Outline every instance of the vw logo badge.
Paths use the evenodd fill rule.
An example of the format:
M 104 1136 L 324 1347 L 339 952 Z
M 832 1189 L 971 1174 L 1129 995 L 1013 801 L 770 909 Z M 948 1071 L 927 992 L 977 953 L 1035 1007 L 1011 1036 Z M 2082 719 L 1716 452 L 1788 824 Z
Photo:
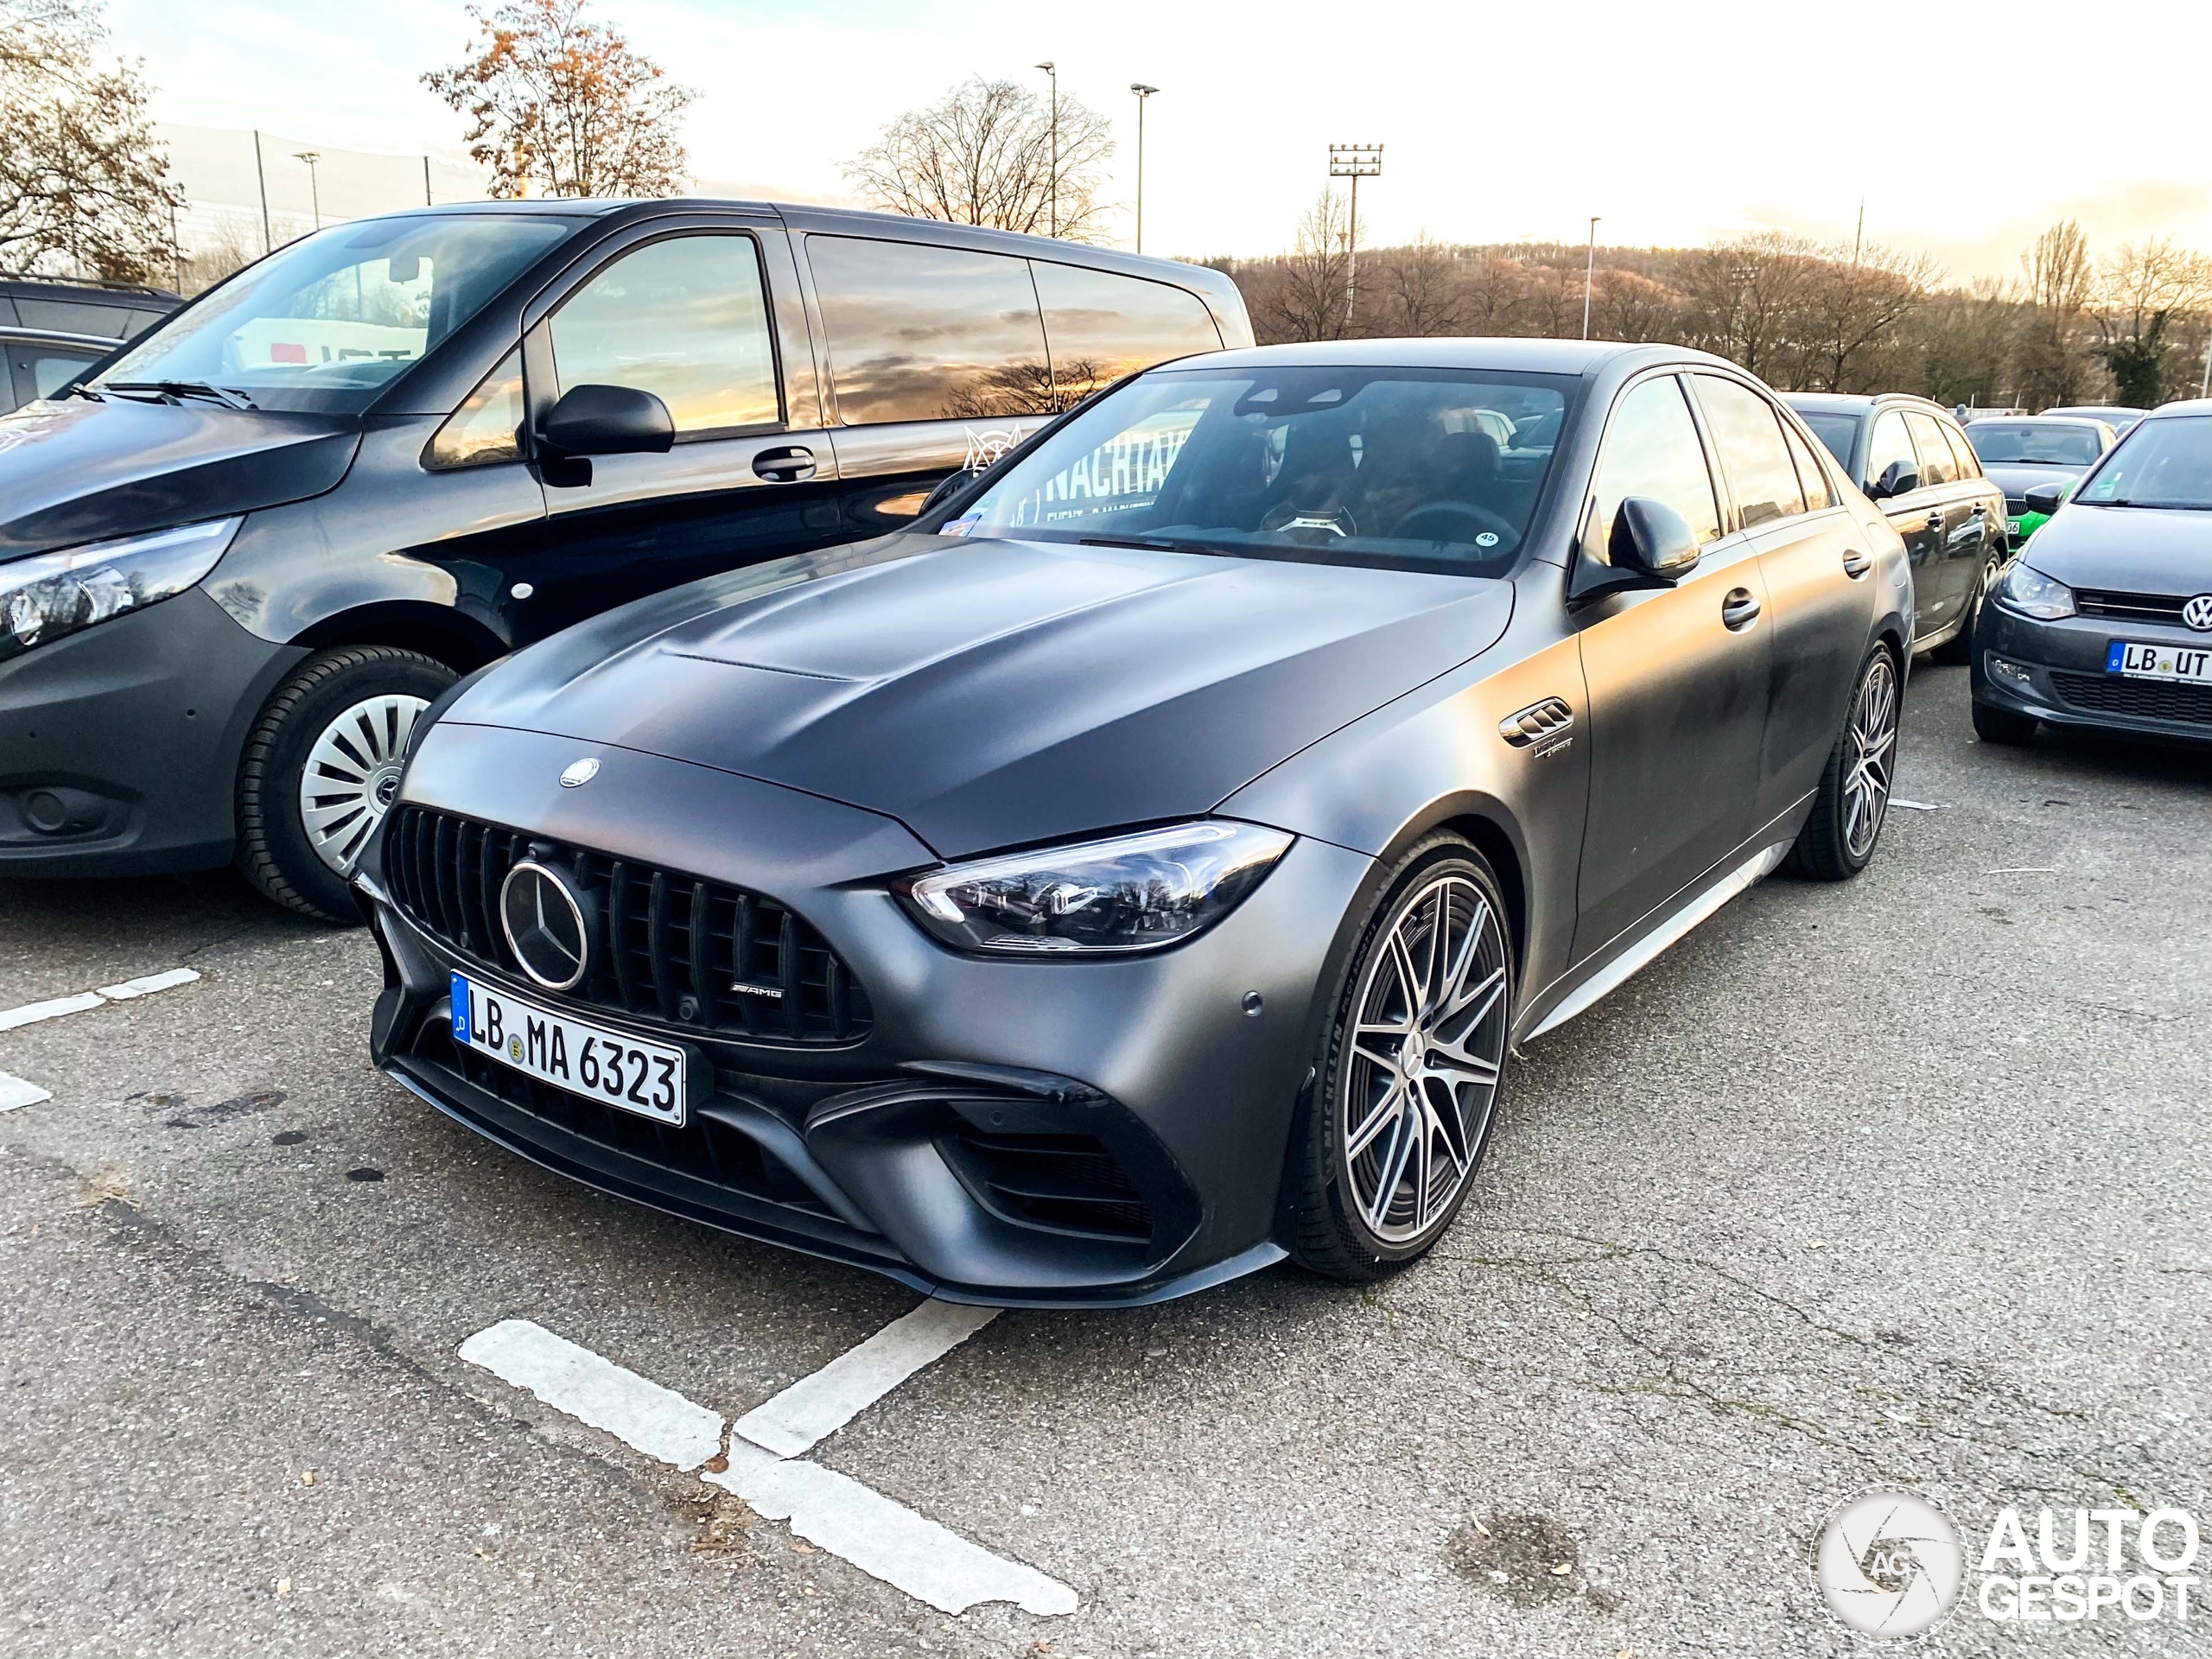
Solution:
M 598 774 L 601 762 L 595 757 L 587 757 L 571 763 L 560 775 L 559 782 L 563 788 L 577 788 L 588 782 Z
M 526 859 L 512 868 L 499 891 L 500 928 L 517 962 L 531 979 L 548 990 L 567 991 L 583 980 L 588 963 L 591 929 L 587 899 L 560 871 Z
M 2212 632 L 2212 593 L 2196 596 L 2186 601 L 2182 613 L 2183 621 L 2191 629 L 2202 632 Z

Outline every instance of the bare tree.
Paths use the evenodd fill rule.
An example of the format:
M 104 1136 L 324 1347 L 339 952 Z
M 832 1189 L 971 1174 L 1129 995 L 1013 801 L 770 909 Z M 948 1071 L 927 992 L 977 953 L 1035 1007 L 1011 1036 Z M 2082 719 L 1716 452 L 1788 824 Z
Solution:
M 1898 327 L 1924 300 L 1942 273 L 1931 257 L 1908 255 L 1878 247 L 1847 251 L 1836 246 L 1806 268 L 1798 305 L 1802 361 L 1802 390 L 1835 391 L 1880 391 L 1880 361 L 1897 343 Z
M 876 143 L 842 167 L 846 177 L 878 207 L 913 216 L 1041 235 L 1054 222 L 1061 238 L 1089 243 L 1101 237 L 1108 208 L 1099 200 L 1104 166 L 1115 150 L 1108 120 L 1069 96 L 1059 99 L 1056 177 L 1051 108 L 1046 100 L 1013 81 L 978 79 L 954 88 L 936 105 L 901 115 L 886 127 Z
M 1984 276 L 1965 289 L 1936 296 L 1901 325 L 1904 353 L 1916 366 L 1904 369 L 1896 378 L 1943 404 L 2007 407 L 2014 401 L 2013 365 L 2024 308 L 2005 281 Z
M 1607 340 L 1635 342 L 1672 340 L 1680 327 L 1681 301 L 1664 283 L 1627 270 L 1609 269 L 1599 270 L 1593 283 L 1592 334 Z
M 1683 273 L 1690 307 L 1685 329 L 1688 342 L 1713 351 L 1781 385 L 1794 378 L 1799 306 L 1815 264 L 1811 248 L 1800 238 L 1770 232 L 1720 242 L 1689 260 Z
M 1257 285 L 1251 301 L 1255 333 L 1263 343 L 1339 339 L 1344 333 L 1346 284 L 1349 270 L 1345 201 L 1332 188 L 1324 190 L 1300 221 L 1292 252 L 1273 263 L 1268 279 Z
M 697 93 L 667 79 L 663 68 L 634 51 L 616 29 L 582 18 L 589 0 L 511 0 L 493 12 L 471 4 L 467 14 L 478 27 L 480 52 L 471 60 L 421 77 L 424 84 L 473 123 L 466 137 L 474 159 L 493 169 L 492 196 L 512 200 L 533 194 L 556 198 L 664 196 L 680 193 L 688 156 L 675 132 L 675 120 Z
M 1529 283 L 1526 271 L 1520 263 L 1494 246 L 1467 251 L 1459 261 L 1459 306 L 1465 334 L 1487 337 L 1510 335 L 1519 332 Z
M 2090 374 L 2083 318 L 2092 291 L 2094 272 L 2088 242 L 2075 220 L 2064 220 L 2048 228 L 2022 259 L 2027 274 L 2029 315 L 2019 341 L 2019 389 L 2022 400 L 2036 409 L 2077 401 Z
M 2164 399 L 2165 363 L 2172 344 L 2169 331 L 2184 317 L 2202 308 L 2212 296 L 2212 260 L 2177 246 L 2169 238 L 2156 238 L 2123 247 L 2106 263 L 2099 275 L 2093 319 L 2099 337 L 2092 349 L 2112 372 L 2117 401 L 2133 407 L 2154 408 Z
M 1373 333 L 1387 336 L 1440 336 L 1463 334 L 1465 296 L 1453 250 L 1422 232 L 1410 245 L 1386 251 L 1373 258 L 1368 291 L 1374 296 L 1367 320 Z
M 138 282 L 168 278 L 175 266 L 170 213 L 183 202 L 182 190 L 167 178 L 167 150 L 155 137 L 147 108 L 148 89 L 131 62 L 102 63 L 106 35 L 98 0 L 0 0 L 0 267 Z

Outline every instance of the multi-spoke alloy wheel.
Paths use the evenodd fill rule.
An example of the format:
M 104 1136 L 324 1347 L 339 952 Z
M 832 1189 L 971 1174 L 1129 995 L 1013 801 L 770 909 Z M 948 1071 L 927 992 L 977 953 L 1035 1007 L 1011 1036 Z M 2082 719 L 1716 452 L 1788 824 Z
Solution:
M 1847 767 L 1843 785 L 1843 841 L 1853 862 L 1860 864 L 1870 855 L 1888 806 L 1898 731 L 1897 675 L 1886 652 L 1873 658 L 1859 684 L 1847 732 Z
M 404 694 L 370 697 L 348 708 L 325 728 L 310 751 L 299 789 L 300 811 L 310 846 L 328 868 L 341 876 L 348 875 L 395 798 L 409 738 L 429 700 Z

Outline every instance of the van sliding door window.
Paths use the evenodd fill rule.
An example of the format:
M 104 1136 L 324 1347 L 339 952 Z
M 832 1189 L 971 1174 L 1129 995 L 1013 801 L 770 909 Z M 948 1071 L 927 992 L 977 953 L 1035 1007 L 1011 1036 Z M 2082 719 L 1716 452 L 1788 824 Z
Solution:
M 1010 257 L 928 245 L 829 235 L 811 235 L 805 244 L 828 339 L 840 417 L 848 425 L 1048 414 L 1056 408 L 1035 292 L 1027 261 Z
M 1060 407 L 1071 407 L 1093 391 L 1127 375 L 1166 359 L 1221 348 L 1222 342 L 1207 308 L 1195 295 L 1166 283 L 1034 260 L 1031 264 L 1042 307 L 1054 381 Z
M 654 393 L 667 405 L 678 435 L 777 426 L 783 419 L 757 245 L 742 234 L 699 234 L 651 243 L 615 260 L 564 302 L 550 321 L 550 334 L 559 390 L 586 384 L 622 386 Z

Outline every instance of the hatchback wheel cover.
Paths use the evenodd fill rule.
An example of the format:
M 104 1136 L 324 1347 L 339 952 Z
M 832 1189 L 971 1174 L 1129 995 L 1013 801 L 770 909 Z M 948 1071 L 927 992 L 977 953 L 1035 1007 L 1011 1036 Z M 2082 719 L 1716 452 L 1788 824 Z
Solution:
M 302 820 L 309 844 L 324 864 L 341 877 L 350 876 L 362 852 L 395 798 L 409 736 L 429 701 L 414 696 L 396 694 L 369 697 L 347 709 L 327 727 L 313 746 L 302 776 L 298 799 Z
M 1860 860 L 1869 855 L 1884 821 L 1891 792 L 1894 756 L 1898 737 L 1897 675 L 1887 654 L 1876 658 L 1861 683 L 1847 730 L 1847 768 L 1843 786 L 1844 840 L 1853 859 Z
M 1465 876 L 1446 874 L 1427 883 L 1403 906 L 1368 966 L 1355 1007 L 1355 1026 L 1344 1065 L 1339 1131 L 1351 1197 L 1369 1233 L 1393 1247 L 1412 1243 L 1447 1215 L 1470 1178 L 1493 1110 L 1503 1060 L 1508 1005 L 1505 947 L 1499 919 L 1480 889 Z

